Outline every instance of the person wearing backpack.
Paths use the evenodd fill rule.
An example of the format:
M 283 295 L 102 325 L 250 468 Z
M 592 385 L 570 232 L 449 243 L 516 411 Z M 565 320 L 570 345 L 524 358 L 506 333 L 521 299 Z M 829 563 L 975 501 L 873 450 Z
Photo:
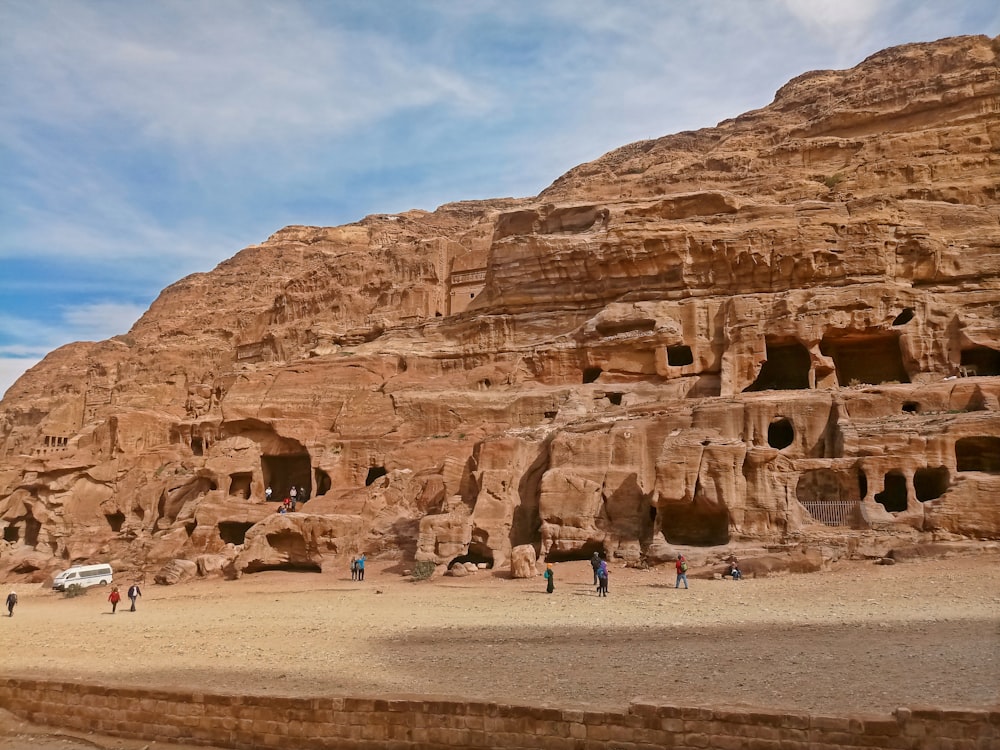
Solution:
M 688 565 L 684 555 L 680 554 L 677 558 L 675 565 L 677 575 L 675 584 L 675 588 L 679 588 L 680 583 L 683 581 L 685 589 L 688 589 L 688 584 L 687 575 Z
M 9 613 L 9 617 L 13 617 L 13 612 L 18 600 L 17 594 L 12 590 L 8 595 L 6 599 L 6 605 Z

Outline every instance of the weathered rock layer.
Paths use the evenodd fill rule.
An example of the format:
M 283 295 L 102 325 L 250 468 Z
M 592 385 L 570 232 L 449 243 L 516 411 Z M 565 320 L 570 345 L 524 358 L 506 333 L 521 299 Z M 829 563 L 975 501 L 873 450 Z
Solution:
M 289 227 L 207 272 L 168 287 L 127 335 L 103 342 L 74 344 L 55 351 L 18 381 L 0 404 L 0 576 L 39 579 L 70 561 L 101 559 L 139 570 L 186 558 L 201 572 L 320 567 L 334 555 L 360 551 L 421 560 L 508 563 L 514 547 L 529 545 L 547 560 L 586 558 L 599 549 L 627 560 L 664 560 L 679 546 L 703 548 L 705 558 L 733 543 L 778 546 L 810 541 L 850 547 L 863 537 L 1000 538 L 1000 39 L 964 37 L 885 50 L 850 70 L 807 73 L 782 88 L 771 105 L 710 128 L 632 144 L 572 170 L 537 197 L 451 204 L 434 211 L 375 216 L 338 228 Z M 311 498 L 286 515 L 265 500 L 265 487 L 282 499 L 294 485 Z

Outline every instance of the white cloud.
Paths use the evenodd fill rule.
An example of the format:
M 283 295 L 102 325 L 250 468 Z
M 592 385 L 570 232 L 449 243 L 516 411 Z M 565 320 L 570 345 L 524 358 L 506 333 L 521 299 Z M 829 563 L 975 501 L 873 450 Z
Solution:
M 0 398 L 21 375 L 40 360 L 40 358 L 17 358 L 0 356 Z

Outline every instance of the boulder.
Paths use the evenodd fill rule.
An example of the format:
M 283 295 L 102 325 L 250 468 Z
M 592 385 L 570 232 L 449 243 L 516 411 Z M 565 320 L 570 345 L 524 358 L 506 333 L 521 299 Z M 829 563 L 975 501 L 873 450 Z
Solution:
M 514 578 L 531 578 L 537 575 L 536 564 L 536 553 L 533 545 L 518 545 L 511 550 L 511 576 Z
M 154 576 L 155 583 L 162 585 L 173 585 L 194 577 L 198 574 L 198 565 L 193 561 L 181 559 L 176 559 L 170 561 L 161 568 Z

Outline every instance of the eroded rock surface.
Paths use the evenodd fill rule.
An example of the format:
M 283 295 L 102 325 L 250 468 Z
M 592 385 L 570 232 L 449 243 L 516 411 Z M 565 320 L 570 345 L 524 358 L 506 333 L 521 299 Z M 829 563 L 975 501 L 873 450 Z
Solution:
M 514 548 L 527 544 L 548 560 L 587 559 L 596 550 L 631 562 L 668 560 L 680 546 L 712 553 L 743 544 L 772 550 L 803 545 L 848 550 L 882 536 L 911 540 L 1000 537 L 1000 125 L 999 40 L 966 37 L 887 49 L 850 70 L 807 72 L 779 90 L 772 105 L 708 128 L 626 146 L 569 172 L 535 198 L 452 203 L 435 211 L 373 216 L 342 228 L 288 227 L 207 272 L 168 286 L 126 336 L 57 349 L 16 383 L 0 403 L 0 578 L 39 581 L 71 562 L 107 559 L 123 569 L 154 572 L 173 560 L 195 561 L 202 574 L 279 568 L 316 569 L 335 556 L 359 552 L 428 561 L 509 565 Z M 264 499 L 267 486 L 280 501 L 293 486 L 309 499 L 287 515 Z

